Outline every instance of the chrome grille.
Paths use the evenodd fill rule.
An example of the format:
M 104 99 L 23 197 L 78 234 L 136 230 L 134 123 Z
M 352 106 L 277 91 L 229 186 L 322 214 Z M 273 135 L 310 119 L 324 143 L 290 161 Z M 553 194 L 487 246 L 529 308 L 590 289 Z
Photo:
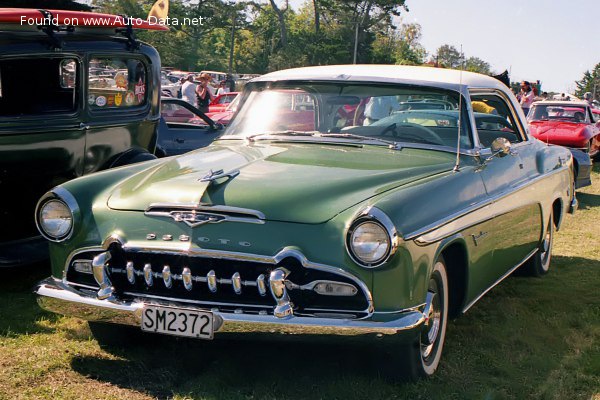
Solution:
M 111 257 L 105 267 L 117 297 L 133 297 L 164 298 L 173 301 L 191 302 L 209 307 L 230 307 L 232 312 L 253 310 L 272 313 L 277 305 L 268 280 L 274 270 L 285 270 L 285 285 L 295 314 L 301 315 L 336 314 L 344 314 L 354 318 L 364 316 L 369 308 L 368 294 L 361 290 L 355 281 L 345 276 L 326 271 L 304 267 L 300 261 L 292 257 L 286 258 L 275 264 L 252 261 L 244 261 L 169 253 L 130 251 L 119 249 L 111 249 Z M 332 283 L 354 288 L 350 295 L 340 296 L 330 293 L 323 293 L 323 288 Z M 67 275 L 68 281 L 77 283 L 78 279 L 85 280 L 85 274 L 75 272 L 73 268 L 69 268 Z M 73 266 L 79 258 L 92 258 L 96 253 L 91 254 L 80 254 L 70 262 Z

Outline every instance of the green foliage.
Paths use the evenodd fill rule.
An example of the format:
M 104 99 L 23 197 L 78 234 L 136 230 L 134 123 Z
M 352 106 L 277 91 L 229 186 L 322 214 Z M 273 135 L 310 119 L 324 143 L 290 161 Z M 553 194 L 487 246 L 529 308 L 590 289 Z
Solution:
M 437 52 L 432 56 L 432 60 L 438 65 L 442 67 L 448 68 L 457 69 L 461 68 L 465 60 L 464 54 L 462 53 L 453 46 L 452 45 L 444 44 L 438 48 Z
M 465 69 L 471 72 L 475 72 L 488 75 L 491 74 L 491 67 L 489 63 L 477 57 L 470 57 L 465 60 Z
M 357 36 L 356 59 L 358 63 L 373 63 L 419 65 L 425 61 L 427 53 L 421 44 L 421 25 L 412 23 L 398 23 L 398 17 L 407 10 L 404 0 L 307 0 L 297 11 L 285 5 L 283 0 L 230 1 L 226 0 L 170 0 L 169 18 L 178 18 L 179 24 L 170 24 L 170 32 L 139 32 L 138 37 L 156 47 L 161 55 L 163 65 L 189 71 L 212 70 L 228 71 L 232 32 L 233 27 L 234 43 L 232 70 L 238 73 L 263 73 L 285 68 L 313 65 L 347 64 L 353 62 L 355 42 Z M 93 0 L 98 11 L 145 18 L 155 0 Z M 443 45 L 434 56 L 442 65 L 457 69 L 466 59 L 453 46 Z M 470 57 L 467 61 L 467 70 L 489 73 L 490 67 L 488 63 L 476 57 Z M 204 19 L 202 25 L 182 25 L 183 18 L 200 18 Z M 282 40 L 282 21 L 285 26 L 285 41 Z

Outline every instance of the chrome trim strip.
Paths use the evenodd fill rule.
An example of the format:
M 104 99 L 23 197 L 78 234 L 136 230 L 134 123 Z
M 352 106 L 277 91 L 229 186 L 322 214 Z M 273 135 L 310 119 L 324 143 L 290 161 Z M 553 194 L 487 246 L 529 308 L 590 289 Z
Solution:
M 263 224 L 266 222 L 262 219 L 250 218 L 234 217 L 224 214 L 204 212 L 199 212 L 198 214 L 194 214 L 197 210 L 192 210 L 185 218 L 178 214 L 185 210 L 180 211 L 171 211 L 167 212 L 159 211 L 147 211 L 143 214 L 147 216 L 170 218 L 177 222 L 183 222 L 193 228 L 206 224 L 218 224 L 224 222 L 237 222 L 244 223 Z M 179 240 L 184 242 L 189 240 L 189 236 L 185 235 L 181 235 Z M 196 216 L 205 216 L 205 219 L 196 219 Z M 172 240 L 172 235 L 170 239 L 165 239 L 166 234 L 163 238 L 164 241 L 168 240 Z
M 521 266 L 535 254 L 540 249 L 535 249 L 527 255 L 525 259 L 512 268 L 502 276 L 495 282 L 485 290 L 467 305 L 463 308 L 462 313 L 466 313 L 470 308 L 486 294 L 497 285 L 510 275 L 517 269 Z
M 404 240 L 416 240 L 418 244 L 422 245 L 432 243 L 431 239 L 421 238 L 423 236 L 433 231 L 459 219 L 473 212 L 493 204 L 504 198 L 509 196 L 520 190 L 552 175 L 557 174 L 568 169 L 568 167 L 561 167 L 543 175 L 541 175 L 531 180 L 524 182 L 512 187 L 508 190 L 504 191 L 481 202 L 468 207 L 449 216 L 439 220 L 420 229 L 404 235 Z M 484 219 L 471 223 L 469 227 L 493 218 L 488 215 Z M 467 228 L 468 226 L 460 226 L 452 231 L 455 233 Z M 451 234 L 435 240 L 436 241 L 448 236 Z
M 271 309 L 274 307 L 271 305 L 254 305 L 250 304 L 228 303 L 205 301 L 177 298 L 168 297 L 135 292 L 127 292 L 127 291 L 122 294 L 134 297 L 140 300 L 147 298 L 172 302 L 185 303 L 195 304 L 200 305 L 219 306 L 226 307 L 241 307 L 263 309 Z
M 159 208 L 178 210 L 203 211 L 218 213 L 226 213 L 245 214 L 263 220 L 267 219 L 266 218 L 263 212 L 251 209 L 220 205 L 213 205 L 190 203 L 151 203 L 145 211 L 145 213 L 152 212 L 152 209 Z
M 84 288 L 84 289 L 88 289 L 92 290 L 96 292 L 100 289 L 99 288 L 98 286 L 92 286 L 78 283 L 67 281 L 63 281 L 66 285 Z
M 289 332 L 295 330 L 299 333 L 310 334 L 319 334 L 352 337 L 366 335 L 372 340 L 379 340 L 382 335 L 398 338 L 403 338 L 398 333 L 405 331 L 410 334 L 410 339 L 415 331 L 423 324 L 425 317 L 421 311 L 409 311 L 399 314 L 396 319 L 385 322 L 379 322 L 368 320 L 293 316 L 287 319 L 280 319 L 267 314 L 228 313 L 212 310 L 215 320 L 215 331 L 223 333 L 228 332 Z M 134 302 L 98 300 L 94 297 L 83 294 L 65 285 L 59 280 L 48 278 L 37 285 L 35 291 L 39 305 L 44 309 L 49 311 L 94 321 L 112 322 L 140 327 L 143 308 L 146 304 L 153 304 L 162 305 L 159 303 L 132 301 Z

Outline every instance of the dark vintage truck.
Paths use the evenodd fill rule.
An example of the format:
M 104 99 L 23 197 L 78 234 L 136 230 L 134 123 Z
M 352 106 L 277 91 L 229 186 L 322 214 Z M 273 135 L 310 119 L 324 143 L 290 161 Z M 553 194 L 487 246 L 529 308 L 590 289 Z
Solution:
M 38 199 L 49 189 L 66 181 L 98 171 L 154 158 L 160 114 L 160 57 L 154 48 L 135 39 L 134 29 L 166 30 L 163 26 L 145 23 L 137 26 L 127 25 L 114 16 L 69 11 L 13 9 L 0 9 L 0 267 L 26 264 L 47 258 L 47 242 L 40 237 L 35 225 L 34 211 Z M 97 18 L 90 23 L 85 15 Z

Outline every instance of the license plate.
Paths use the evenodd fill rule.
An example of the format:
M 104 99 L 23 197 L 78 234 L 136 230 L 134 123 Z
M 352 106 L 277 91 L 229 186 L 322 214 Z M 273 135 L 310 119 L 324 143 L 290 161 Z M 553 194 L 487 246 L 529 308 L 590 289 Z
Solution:
M 148 305 L 143 308 L 141 329 L 145 331 L 187 337 L 205 339 L 213 339 L 213 314 L 210 312 L 159 306 L 152 306 Z

